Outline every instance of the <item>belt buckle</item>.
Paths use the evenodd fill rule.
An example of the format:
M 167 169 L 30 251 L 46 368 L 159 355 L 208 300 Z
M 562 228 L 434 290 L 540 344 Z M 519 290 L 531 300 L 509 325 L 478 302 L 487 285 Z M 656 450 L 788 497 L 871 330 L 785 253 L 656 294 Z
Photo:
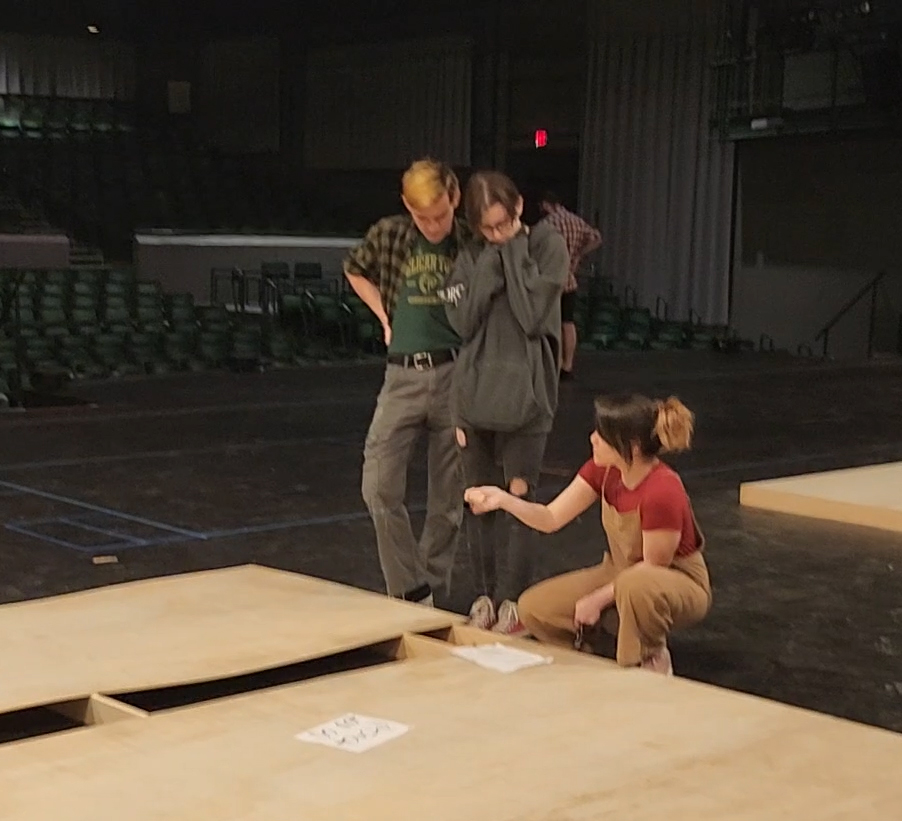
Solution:
M 420 371 L 433 367 L 432 356 L 430 352 L 421 352 L 413 354 L 412 359 L 415 370 Z

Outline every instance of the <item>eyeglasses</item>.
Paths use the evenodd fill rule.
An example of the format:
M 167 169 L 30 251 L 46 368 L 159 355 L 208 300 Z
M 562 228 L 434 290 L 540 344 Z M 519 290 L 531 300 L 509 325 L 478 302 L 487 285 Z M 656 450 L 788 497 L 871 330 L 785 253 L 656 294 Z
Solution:
M 515 222 L 510 218 L 506 218 L 505 220 L 491 225 L 482 224 L 480 227 L 483 233 L 496 235 L 509 233 Z

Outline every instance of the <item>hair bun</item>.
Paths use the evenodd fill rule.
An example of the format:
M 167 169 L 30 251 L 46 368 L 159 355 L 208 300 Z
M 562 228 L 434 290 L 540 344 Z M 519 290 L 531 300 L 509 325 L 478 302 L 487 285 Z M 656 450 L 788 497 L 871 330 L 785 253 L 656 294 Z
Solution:
M 664 400 L 656 400 L 657 414 L 655 430 L 662 447 L 662 452 L 675 452 L 684 451 L 689 449 L 694 431 L 694 415 L 676 396 L 671 396 Z

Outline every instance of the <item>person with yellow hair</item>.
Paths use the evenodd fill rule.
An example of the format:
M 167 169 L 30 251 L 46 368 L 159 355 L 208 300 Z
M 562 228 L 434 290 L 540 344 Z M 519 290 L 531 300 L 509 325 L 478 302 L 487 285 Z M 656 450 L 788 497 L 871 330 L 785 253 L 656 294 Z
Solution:
M 461 197 L 458 178 L 448 165 L 428 158 L 414 162 L 402 176 L 402 198 L 406 213 L 383 218 L 370 227 L 361 242 L 350 251 L 343 268 L 348 282 L 381 323 L 387 350 L 386 371 L 364 447 L 362 495 L 374 524 L 379 559 L 388 596 L 431 605 L 436 591 L 450 592 L 450 580 L 463 513 L 462 480 L 450 402 L 452 375 L 461 340 L 448 320 L 437 291 L 443 287 L 459 250 L 470 237 L 464 224 L 455 215 Z M 428 491 L 425 523 L 419 542 L 413 534 L 406 506 L 406 475 L 416 442 L 423 433 L 428 433 Z
M 700 623 L 711 609 L 712 591 L 704 555 L 705 541 L 680 476 L 659 458 L 661 454 L 689 449 L 694 426 L 694 414 L 675 396 L 660 402 L 641 395 L 599 397 L 595 402 L 595 429 L 591 435 L 592 458 L 584 464 L 569 486 L 547 505 L 532 503 L 494 487 L 470 487 L 464 495 L 476 515 L 502 509 L 537 531 L 549 533 L 562 529 L 599 501 L 608 548 L 600 564 L 545 580 L 524 591 L 518 602 L 519 616 L 529 634 L 540 641 L 562 646 L 583 645 L 583 631 L 596 627 L 617 637 L 617 663 L 671 675 L 673 669 L 667 641 L 671 631 Z

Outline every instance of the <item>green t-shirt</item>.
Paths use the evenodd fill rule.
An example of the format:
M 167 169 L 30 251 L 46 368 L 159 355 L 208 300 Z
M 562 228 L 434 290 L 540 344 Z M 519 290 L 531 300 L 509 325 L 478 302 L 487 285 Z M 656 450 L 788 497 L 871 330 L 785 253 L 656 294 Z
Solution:
M 452 240 L 450 236 L 438 244 L 432 244 L 418 233 L 404 271 L 404 278 L 392 319 L 392 339 L 388 353 L 405 355 L 419 352 L 445 350 L 460 347 L 460 339 L 448 322 L 444 307 L 435 291 L 443 287 L 452 267 L 451 248 Z

